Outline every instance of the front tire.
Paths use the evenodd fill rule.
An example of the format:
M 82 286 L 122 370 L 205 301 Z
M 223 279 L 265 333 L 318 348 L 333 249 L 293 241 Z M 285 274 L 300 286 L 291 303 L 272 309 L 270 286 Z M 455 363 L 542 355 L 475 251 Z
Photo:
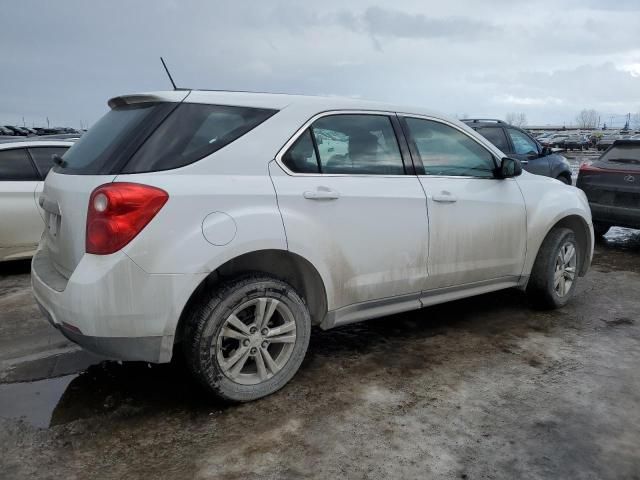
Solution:
M 547 236 L 540 247 L 531 274 L 527 288 L 527 294 L 534 308 L 553 309 L 564 306 L 572 297 L 574 293 L 580 268 L 581 252 L 573 231 L 567 228 L 554 228 Z
M 307 351 L 311 329 L 311 320 L 307 306 L 291 285 L 270 276 L 258 274 L 243 277 L 227 283 L 201 300 L 200 304 L 189 317 L 185 335 L 185 355 L 190 369 L 196 378 L 216 396 L 224 400 L 238 402 L 250 401 L 272 394 L 284 386 L 297 372 Z

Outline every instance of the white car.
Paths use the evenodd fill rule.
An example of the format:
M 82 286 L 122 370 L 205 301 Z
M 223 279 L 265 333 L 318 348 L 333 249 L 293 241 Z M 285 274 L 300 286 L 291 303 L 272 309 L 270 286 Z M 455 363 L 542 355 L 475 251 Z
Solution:
M 536 306 L 561 307 L 572 297 L 578 278 L 590 268 L 594 239 L 590 210 L 584 193 L 556 180 L 523 172 L 517 160 L 510 159 L 465 124 L 428 111 L 349 99 L 225 92 L 178 91 L 124 96 L 109 100 L 111 110 L 70 149 L 46 179 L 43 196 L 47 230 L 32 264 L 33 292 L 47 318 L 69 338 L 90 350 L 117 359 L 168 363 L 175 351 L 185 355 L 193 373 L 212 392 L 228 400 L 245 401 L 268 395 L 285 385 L 298 370 L 307 349 L 312 326 L 328 328 L 510 287 L 526 290 Z
M 43 182 L 49 170 L 53 164 L 52 155 L 56 154 L 62 156 L 73 142 L 30 139 L 21 140 L 19 137 L 11 140 L 0 141 L 0 262 L 31 257 L 35 251 L 44 231 L 44 214 L 38 204 L 38 198 L 43 187 Z

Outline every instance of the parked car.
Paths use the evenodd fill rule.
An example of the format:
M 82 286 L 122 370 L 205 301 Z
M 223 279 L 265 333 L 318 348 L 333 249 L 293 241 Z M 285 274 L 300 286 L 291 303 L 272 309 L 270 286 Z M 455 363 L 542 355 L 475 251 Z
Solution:
M 46 213 L 46 232 L 32 263 L 33 292 L 46 317 L 67 337 L 90 350 L 121 360 L 168 362 L 175 351 L 185 355 L 191 372 L 213 393 L 228 400 L 245 401 L 263 397 L 283 387 L 298 370 L 308 346 L 312 325 L 328 328 L 509 287 L 525 289 L 535 305 L 550 308 L 564 306 L 573 295 L 577 279 L 589 269 L 594 244 L 590 213 L 584 192 L 544 177 L 523 172 L 519 163 L 462 123 L 424 110 L 349 99 L 225 92 L 174 91 L 117 97 L 109 102 L 111 109 L 65 155 L 47 178 L 41 201 Z
M 575 150 L 573 149 L 582 150 L 589 150 L 590 140 L 584 135 L 578 134 L 568 136 L 564 142 L 564 148 L 568 150 Z
M 16 136 L 16 135 L 13 130 L 3 126 L 0 126 L 0 136 Z
M 616 140 L 611 147 L 602 154 L 597 161 L 583 163 L 580 168 L 577 182 L 577 186 L 586 192 L 592 212 L 595 233 L 603 236 L 611 226 L 619 226 L 633 228 L 640 228 L 640 140 L 628 139 L 630 140 Z
M 35 251 L 44 229 L 43 213 L 38 204 L 38 198 L 43 186 L 43 181 L 52 165 L 52 154 L 63 155 L 72 143 L 59 141 L 45 141 L 15 138 L 17 139 L 0 142 L 0 226 L 0 261 L 4 261 L 31 257 Z
M 612 146 L 615 141 L 622 139 L 621 135 L 617 134 L 612 134 L 608 135 L 601 137 L 596 146 L 598 151 L 603 151 L 607 149 Z
M 6 125 L 3 127 L 11 131 L 12 131 L 15 136 L 28 136 L 28 131 L 20 127 L 10 125 Z
M 554 134 L 548 137 L 547 137 L 540 142 L 543 146 L 551 148 L 558 147 L 559 144 L 563 144 L 568 135 L 566 134 Z
M 572 181 L 570 164 L 562 155 L 552 152 L 548 147 L 544 147 L 537 141 L 523 130 L 499 120 L 475 119 L 466 119 L 462 121 L 482 135 L 494 145 L 510 157 L 519 159 L 526 171 L 540 175 L 549 176 L 570 185 Z

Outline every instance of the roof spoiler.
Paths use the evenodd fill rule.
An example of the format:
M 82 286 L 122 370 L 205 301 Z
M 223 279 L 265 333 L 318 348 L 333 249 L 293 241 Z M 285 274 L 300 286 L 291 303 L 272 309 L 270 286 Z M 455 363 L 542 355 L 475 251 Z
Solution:
M 111 98 L 108 102 L 108 106 L 112 109 L 128 105 L 148 103 L 173 102 L 182 102 L 189 94 L 191 90 L 177 90 L 179 91 L 174 91 L 158 93 L 136 94 L 125 95 Z

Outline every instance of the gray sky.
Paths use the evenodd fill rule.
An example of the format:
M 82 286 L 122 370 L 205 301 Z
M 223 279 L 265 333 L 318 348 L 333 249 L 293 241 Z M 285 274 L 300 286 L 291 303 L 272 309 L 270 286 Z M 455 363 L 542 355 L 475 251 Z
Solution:
M 170 88 L 157 57 L 164 55 L 179 86 L 355 96 L 410 105 L 418 105 L 452 114 L 503 118 L 507 112 L 525 112 L 530 124 L 571 123 L 581 108 L 595 108 L 608 123 L 611 115 L 640 112 L 640 0 L 551 0 L 361 1 L 192 1 L 164 0 L 56 1 L 3 1 L 0 11 L 0 123 L 21 123 L 43 125 L 47 115 L 53 125 L 79 126 L 80 121 L 94 123 L 106 110 L 107 99 L 119 94 Z

